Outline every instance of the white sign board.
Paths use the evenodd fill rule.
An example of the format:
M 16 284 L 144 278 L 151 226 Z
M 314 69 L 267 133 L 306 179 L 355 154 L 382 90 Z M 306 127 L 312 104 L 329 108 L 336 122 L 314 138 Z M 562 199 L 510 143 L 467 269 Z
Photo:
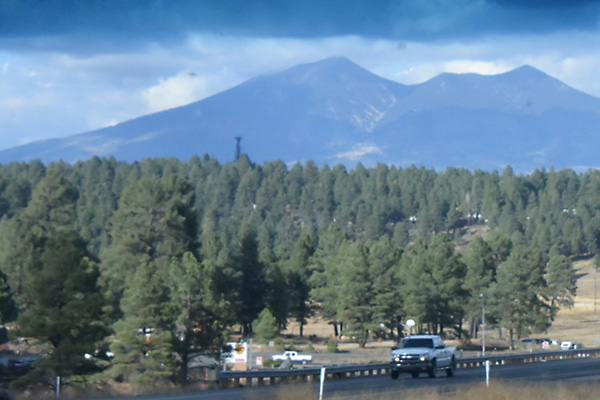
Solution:
M 231 342 L 227 343 L 232 349 L 230 356 L 225 359 L 226 363 L 246 363 L 248 354 L 247 349 L 247 343 L 241 343 Z

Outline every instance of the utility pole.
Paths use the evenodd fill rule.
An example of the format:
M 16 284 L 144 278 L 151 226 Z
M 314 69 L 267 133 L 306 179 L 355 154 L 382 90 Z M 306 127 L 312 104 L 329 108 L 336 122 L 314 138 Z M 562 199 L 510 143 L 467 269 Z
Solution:
M 485 357 L 485 297 L 483 293 L 479 295 L 482 300 L 482 314 L 481 318 L 482 334 L 482 357 Z
M 241 152 L 241 145 L 240 147 L 241 136 L 236 136 L 238 137 L 235 137 L 236 142 L 235 153 L 235 157 L 234 161 L 236 161 L 240 158 Z
M 597 278 L 598 264 L 600 260 L 600 258 L 599 254 L 596 254 L 593 261 L 594 269 L 594 313 L 598 312 L 597 311 Z

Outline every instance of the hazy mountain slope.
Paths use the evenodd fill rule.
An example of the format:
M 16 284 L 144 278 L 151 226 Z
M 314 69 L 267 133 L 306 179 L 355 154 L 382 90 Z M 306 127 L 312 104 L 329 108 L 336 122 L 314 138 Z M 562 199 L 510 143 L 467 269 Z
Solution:
M 397 165 L 422 164 L 422 160 L 429 160 L 425 165 L 440 168 L 451 165 L 471 168 L 500 169 L 508 164 L 525 173 L 539 167 L 558 167 L 588 168 L 597 165 L 594 154 L 599 150 L 595 145 L 600 125 L 600 99 L 575 90 L 528 65 L 504 74 L 489 76 L 470 74 L 442 74 L 420 85 L 415 86 L 412 94 L 398 102 L 378 127 L 377 134 L 380 141 L 394 147 Z
M 142 117 L 108 128 L 60 139 L 47 140 L 0 151 L 0 162 L 41 159 L 44 163 L 60 159 L 70 162 L 96 155 L 113 156 L 119 160 L 134 161 L 149 157 L 175 157 L 185 160 L 194 155 L 211 154 L 223 162 L 233 159 L 236 135 L 242 137 L 242 150 L 258 163 L 279 158 L 289 163 L 311 159 L 320 164 L 344 163 L 350 167 L 359 161 L 369 166 L 381 162 L 404 166 L 414 164 L 438 168 L 450 166 L 499 170 L 509 163 L 517 170 L 526 172 L 539 167 L 589 167 L 598 165 L 595 155 L 598 151 L 596 139 L 600 125 L 600 99 L 582 93 L 528 65 L 494 77 L 471 74 L 442 74 L 422 84 L 407 86 L 378 77 L 344 58 L 339 57 L 294 67 L 277 74 L 258 77 L 209 98 L 181 107 Z

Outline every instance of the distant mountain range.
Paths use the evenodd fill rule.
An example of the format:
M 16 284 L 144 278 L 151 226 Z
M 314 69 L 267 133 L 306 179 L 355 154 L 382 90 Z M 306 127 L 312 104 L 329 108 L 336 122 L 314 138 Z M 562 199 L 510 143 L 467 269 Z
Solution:
M 287 163 L 312 160 L 319 165 L 341 163 L 353 168 L 360 161 L 366 166 L 382 163 L 405 167 L 415 165 L 441 169 L 451 166 L 488 170 L 501 170 L 507 165 L 525 173 L 541 167 L 586 169 L 600 166 L 600 99 L 576 90 L 530 66 L 524 66 L 503 74 L 488 76 L 473 74 L 442 74 L 422 84 L 404 85 L 374 75 L 346 58 L 336 57 L 309 64 L 299 65 L 277 74 L 258 77 L 198 102 L 131 120 L 111 127 L 67 137 L 36 142 L 0 151 L 0 162 L 39 160 L 45 163 L 61 159 L 67 162 L 89 159 L 93 155 L 131 162 L 154 157 L 175 157 L 185 161 L 194 155 L 210 154 L 222 162 L 233 160 L 235 152 L 235 137 L 241 137 L 241 149 L 256 163 L 279 159 Z

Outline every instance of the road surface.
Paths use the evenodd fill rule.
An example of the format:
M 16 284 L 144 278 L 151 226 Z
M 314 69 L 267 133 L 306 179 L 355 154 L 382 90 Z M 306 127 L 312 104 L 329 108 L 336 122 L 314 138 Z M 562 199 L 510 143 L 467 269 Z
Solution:
M 369 397 L 397 395 L 402 392 L 432 388 L 443 393 L 453 392 L 462 385 L 485 382 L 485 375 L 484 368 L 457 369 L 454 378 L 449 378 L 441 371 L 438 378 L 432 379 L 423 374 L 418 379 L 414 379 L 408 374 L 402 374 L 399 379 L 393 380 L 387 375 L 350 378 L 326 381 L 324 387 L 324 399 L 334 397 L 359 398 L 361 394 L 369 394 Z M 524 364 L 497 366 L 491 366 L 490 381 L 505 381 L 536 384 L 558 382 L 593 382 L 600 383 L 600 358 L 586 358 L 580 359 Z M 288 385 L 283 384 L 251 388 L 241 388 L 218 390 L 212 390 L 201 392 L 135 397 L 135 400 L 250 400 L 269 398 L 276 398 L 277 393 L 296 388 L 307 392 L 318 393 L 318 383 L 306 383 L 302 384 Z M 129 398 L 118 398 L 124 400 Z

